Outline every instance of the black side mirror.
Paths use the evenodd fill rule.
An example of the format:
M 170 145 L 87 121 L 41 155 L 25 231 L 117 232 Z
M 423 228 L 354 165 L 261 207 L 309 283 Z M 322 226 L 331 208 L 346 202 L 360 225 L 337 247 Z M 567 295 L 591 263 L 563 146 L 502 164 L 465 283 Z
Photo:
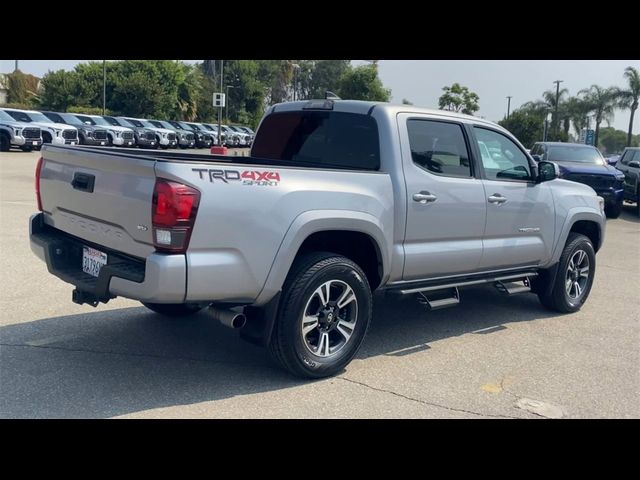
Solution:
M 541 156 L 537 154 L 533 154 L 535 155 L 531 155 L 533 159 L 537 162 L 540 162 L 541 160 Z
M 560 177 L 560 173 L 558 165 L 556 163 L 547 161 L 540 161 L 538 164 L 538 170 L 537 183 L 540 183 L 548 181 L 553 180 Z
M 628 163 L 628 167 L 636 168 L 640 168 L 640 161 L 637 161 L 633 160 L 635 161 L 631 161 Z

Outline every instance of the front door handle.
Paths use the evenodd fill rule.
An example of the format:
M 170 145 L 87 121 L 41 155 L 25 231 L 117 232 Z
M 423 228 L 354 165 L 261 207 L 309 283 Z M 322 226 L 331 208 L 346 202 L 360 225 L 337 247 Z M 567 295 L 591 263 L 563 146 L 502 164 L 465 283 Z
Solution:
M 489 203 L 501 204 L 507 202 L 507 199 L 500 194 L 499 193 L 495 193 L 487 198 Z
M 437 196 L 430 193 L 431 192 L 425 191 L 421 191 L 421 192 L 413 194 L 413 200 L 419 203 L 425 204 L 428 203 L 434 202 L 437 200 Z

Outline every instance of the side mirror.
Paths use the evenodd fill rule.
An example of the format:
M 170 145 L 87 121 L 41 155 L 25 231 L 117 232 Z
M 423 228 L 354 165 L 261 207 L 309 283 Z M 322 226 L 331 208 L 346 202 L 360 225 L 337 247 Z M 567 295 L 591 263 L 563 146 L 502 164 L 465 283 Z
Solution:
M 548 181 L 553 180 L 560 177 L 560 171 L 558 166 L 556 163 L 547 161 L 540 161 L 538 164 L 538 170 L 537 183 L 540 183 Z
M 636 168 L 640 168 L 640 161 L 637 161 L 633 160 L 635 161 L 631 161 L 628 163 L 628 167 Z
M 540 162 L 541 160 L 541 156 L 537 154 L 533 154 L 535 155 L 531 155 L 533 159 L 537 162 Z

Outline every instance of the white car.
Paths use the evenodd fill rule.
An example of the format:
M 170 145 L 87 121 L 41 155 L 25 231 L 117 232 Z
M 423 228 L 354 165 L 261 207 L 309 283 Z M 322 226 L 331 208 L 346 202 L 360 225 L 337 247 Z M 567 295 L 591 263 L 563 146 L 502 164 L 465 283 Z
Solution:
M 17 121 L 4 111 L 0 111 L 0 151 L 9 151 L 11 146 L 15 146 L 24 151 L 30 151 L 33 149 L 39 149 L 42 143 L 41 130 L 39 127 L 29 126 Z
M 75 114 L 83 122 L 89 122 L 93 125 L 102 126 L 108 131 L 108 144 L 114 146 L 135 146 L 136 142 L 135 141 L 133 129 L 119 126 L 114 126 L 102 117 L 97 115 L 89 115 Z
M 75 127 L 65 124 L 55 123 L 40 112 L 28 110 L 23 110 L 5 108 L 1 109 L 19 122 L 28 123 L 41 129 L 43 143 L 51 143 L 55 145 L 78 145 L 78 131 Z
M 154 131 L 156 134 L 157 145 L 164 149 L 169 148 L 175 148 L 177 145 L 176 131 L 164 128 L 160 128 L 154 125 L 146 119 L 127 117 L 115 117 L 118 118 L 123 118 L 137 127 L 142 128 L 142 127 Z

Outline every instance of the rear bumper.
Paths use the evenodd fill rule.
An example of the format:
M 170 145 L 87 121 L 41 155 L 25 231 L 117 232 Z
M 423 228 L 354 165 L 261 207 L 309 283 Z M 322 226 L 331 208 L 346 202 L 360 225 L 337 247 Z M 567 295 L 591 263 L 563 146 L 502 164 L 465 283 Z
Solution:
M 73 285 L 80 291 L 93 296 L 99 301 L 106 302 L 110 299 L 119 296 L 146 302 L 161 303 L 181 303 L 185 301 L 186 289 L 186 259 L 184 255 L 151 254 L 144 260 L 135 259 L 100 246 L 88 243 L 45 224 L 41 212 L 30 217 L 30 245 L 32 252 L 46 264 L 49 272 L 64 281 Z M 83 246 L 90 246 L 102 251 L 108 255 L 108 262 L 100 271 L 99 277 L 96 278 L 82 271 L 82 254 Z

